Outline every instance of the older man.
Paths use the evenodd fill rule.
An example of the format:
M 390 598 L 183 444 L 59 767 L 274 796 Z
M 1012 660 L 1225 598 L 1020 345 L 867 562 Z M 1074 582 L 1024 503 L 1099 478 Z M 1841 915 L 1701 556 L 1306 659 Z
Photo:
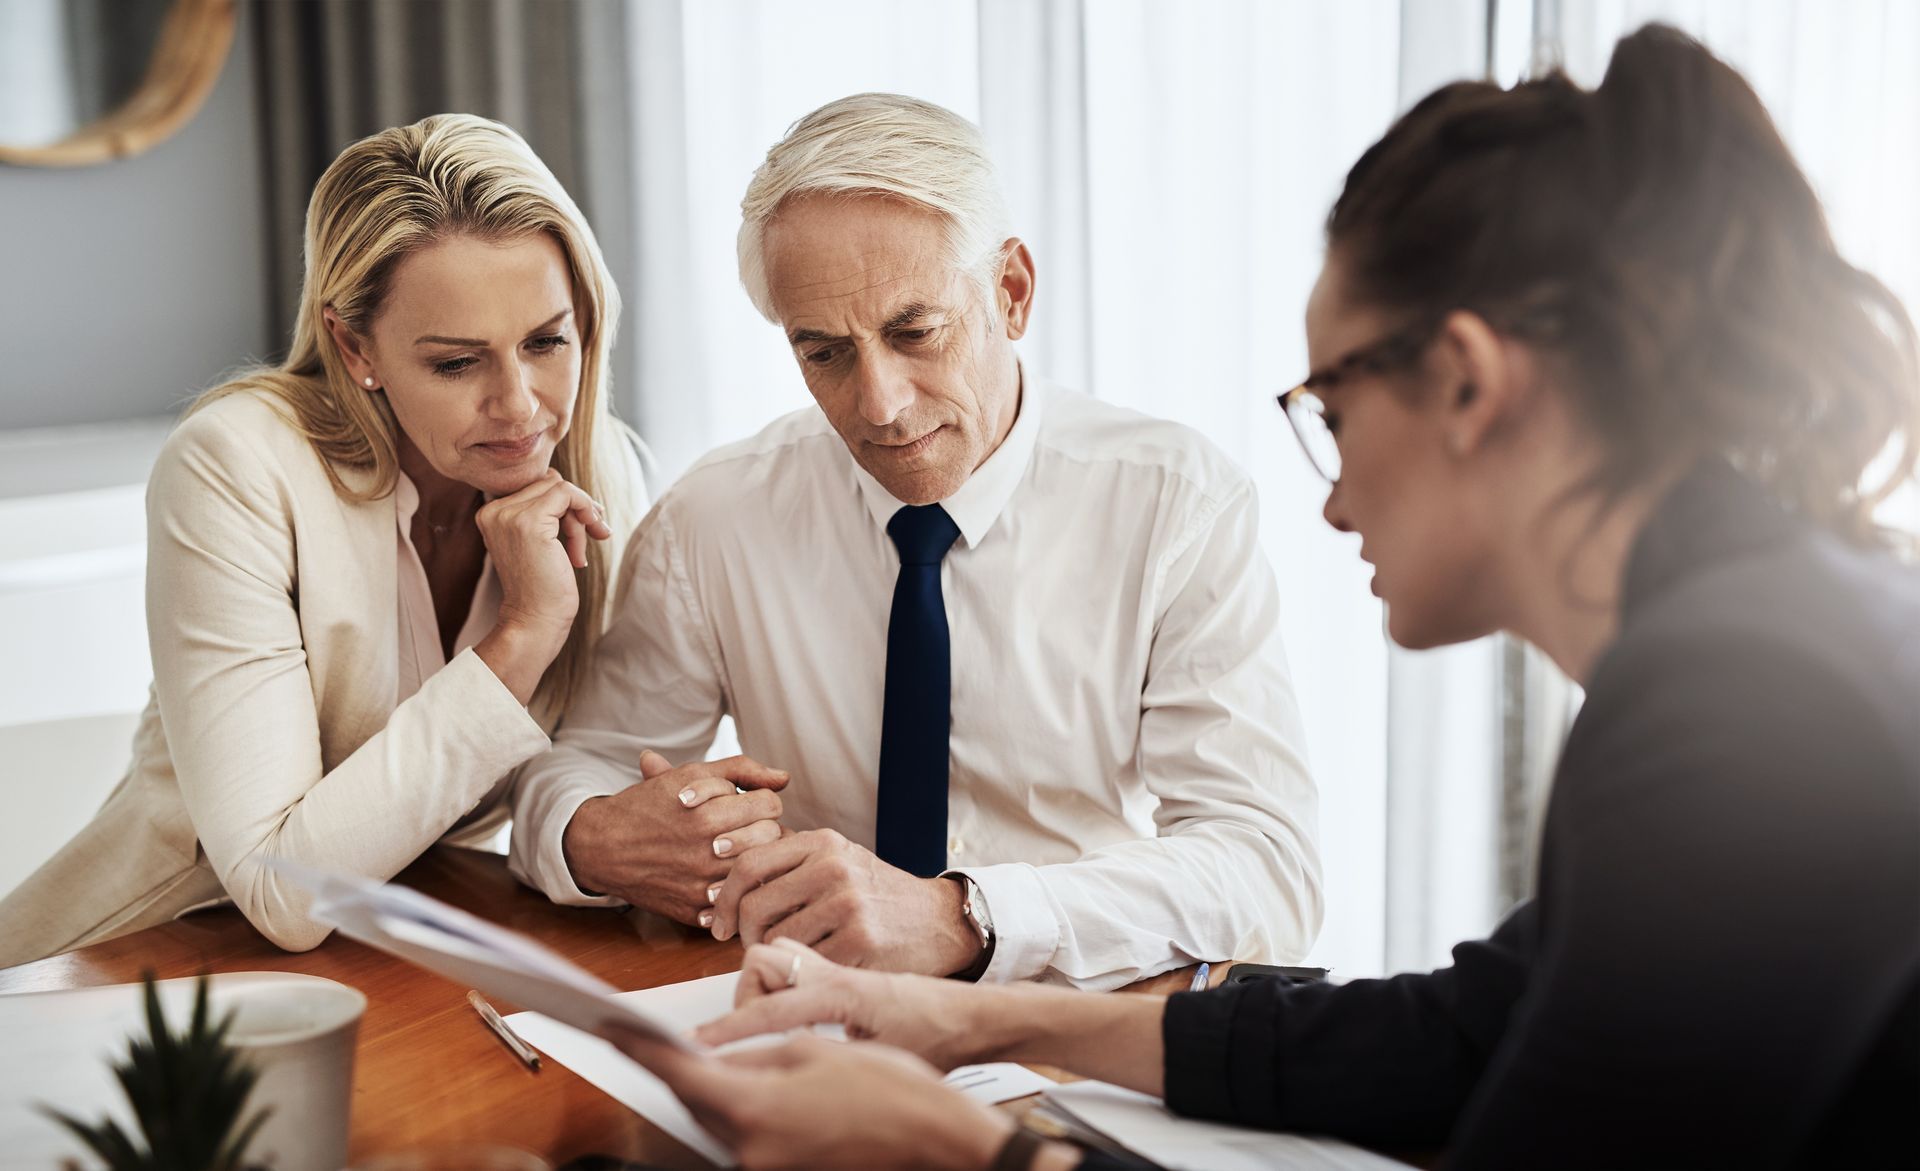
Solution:
M 1315 791 L 1303 761 L 1297 711 L 1280 644 L 1275 583 L 1258 543 L 1255 493 L 1247 477 L 1194 432 L 1046 385 L 1024 372 L 1014 350 L 1034 307 L 1035 263 L 1009 222 L 978 131 L 948 110 L 906 97 L 862 94 L 808 114 L 769 153 L 743 199 L 740 275 L 757 308 L 784 331 L 816 404 L 702 460 L 663 497 L 632 540 L 613 626 L 552 753 L 526 770 L 516 795 L 515 871 L 562 903 L 623 900 L 750 941 L 791 936 L 849 964 L 1001 980 L 1038 976 L 1104 988 L 1197 960 L 1300 958 L 1321 921 Z M 752 758 L 670 767 L 705 755 L 725 714 Z

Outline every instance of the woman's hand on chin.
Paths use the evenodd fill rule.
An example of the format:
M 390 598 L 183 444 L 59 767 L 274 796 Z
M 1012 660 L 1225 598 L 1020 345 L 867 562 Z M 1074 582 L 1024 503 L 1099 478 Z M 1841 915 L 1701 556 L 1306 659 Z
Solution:
M 564 644 L 578 610 L 579 598 L 574 571 L 585 566 L 588 540 L 605 540 L 612 535 L 601 506 L 551 467 L 536 480 L 512 494 L 488 502 L 477 512 L 476 521 L 502 587 L 499 619 L 493 631 L 475 649 L 522 703 L 528 702 L 540 678 Z

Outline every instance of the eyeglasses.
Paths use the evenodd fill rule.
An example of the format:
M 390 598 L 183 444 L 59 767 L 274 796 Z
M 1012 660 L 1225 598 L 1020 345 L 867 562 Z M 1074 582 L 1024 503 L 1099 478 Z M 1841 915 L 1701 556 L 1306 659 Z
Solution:
M 1405 366 L 1420 354 L 1432 336 L 1436 323 L 1422 319 L 1384 337 L 1350 351 L 1329 366 L 1310 373 L 1303 382 L 1276 396 L 1312 467 L 1330 483 L 1337 482 L 1341 472 L 1341 453 L 1333 430 L 1326 420 L 1325 392 L 1334 389 L 1355 375 L 1384 373 Z

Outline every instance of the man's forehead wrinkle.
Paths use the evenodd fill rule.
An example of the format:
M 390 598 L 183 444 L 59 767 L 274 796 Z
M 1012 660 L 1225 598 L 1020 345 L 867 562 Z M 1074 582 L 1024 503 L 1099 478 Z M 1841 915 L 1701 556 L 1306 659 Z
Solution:
M 912 271 L 895 271 L 888 267 L 871 267 L 837 277 L 784 283 L 776 288 L 790 306 L 789 320 L 796 320 L 825 309 L 830 315 L 846 307 L 863 318 L 872 317 L 871 326 L 876 328 L 899 317 L 909 306 L 923 313 L 936 309 L 942 299 L 937 293 L 929 295 L 915 278 L 920 275 Z M 880 305 L 842 306 L 836 302 L 870 297 L 880 301 Z
M 778 265 L 778 273 L 781 277 L 775 286 L 784 292 L 807 292 L 811 290 L 830 290 L 821 296 L 850 296 L 898 280 L 905 280 L 914 274 L 914 265 L 902 260 L 897 250 L 863 250 L 852 257 L 851 267 L 840 268 L 830 262 L 814 265 Z M 793 278 L 789 273 L 795 268 L 815 274 L 806 278 Z
M 810 204 L 784 213 L 769 226 L 767 278 L 779 314 L 792 343 L 888 333 L 905 327 L 900 320 L 908 307 L 919 307 L 921 317 L 933 312 L 965 314 L 965 298 L 955 297 L 966 276 L 953 261 L 946 226 L 919 213 L 904 217 L 888 205 L 864 199 Z
M 811 281 L 797 282 L 783 286 L 783 291 L 788 291 L 810 302 L 860 295 L 906 280 L 908 275 L 889 273 L 878 270 L 864 270 L 857 273 Z

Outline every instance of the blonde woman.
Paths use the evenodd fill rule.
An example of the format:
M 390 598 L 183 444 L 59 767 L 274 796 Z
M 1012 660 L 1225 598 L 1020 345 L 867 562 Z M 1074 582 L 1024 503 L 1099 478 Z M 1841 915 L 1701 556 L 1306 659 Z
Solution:
M 387 879 L 438 840 L 475 841 L 500 827 L 515 768 L 546 748 L 603 625 L 611 568 L 645 504 L 632 434 L 608 412 L 607 369 L 620 303 L 591 230 L 551 173 L 511 129 L 477 117 L 444 114 L 352 144 L 323 175 L 308 206 L 305 284 L 289 360 L 215 388 L 197 400 L 160 455 L 149 485 L 148 619 L 156 683 L 136 734 L 132 767 L 88 827 L 0 904 L 0 967 L 163 923 L 188 910 L 230 899 L 273 942 L 292 951 L 315 947 L 328 932 L 264 862 L 283 857 Z

